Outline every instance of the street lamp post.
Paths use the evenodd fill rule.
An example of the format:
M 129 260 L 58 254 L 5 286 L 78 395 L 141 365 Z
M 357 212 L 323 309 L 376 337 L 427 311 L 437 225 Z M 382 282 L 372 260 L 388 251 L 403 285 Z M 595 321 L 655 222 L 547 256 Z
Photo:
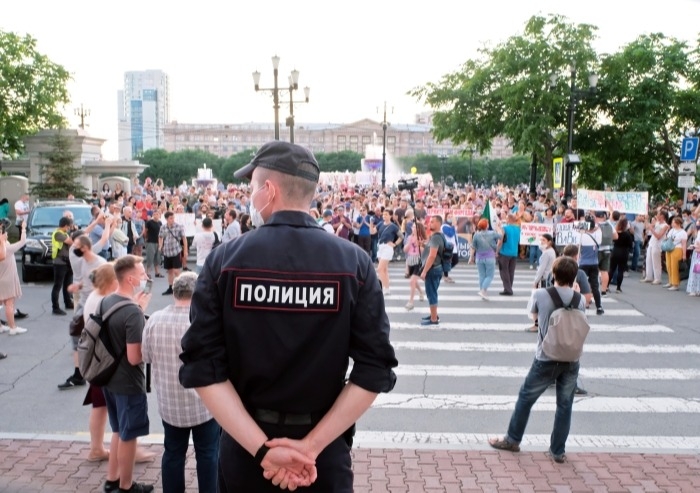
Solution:
M 532 158 L 530 174 L 530 181 L 529 194 L 536 194 L 536 181 L 537 165 L 537 161 L 536 154 L 534 151 L 532 154 Z
M 289 95 L 289 104 L 290 114 L 286 120 L 286 124 L 289 128 L 290 136 L 290 143 L 294 143 L 294 128 L 295 124 L 294 115 L 294 104 L 309 103 L 310 89 L 308 86 L 304 87 L 305 101 L 293 101 L 293 91 L 298 90 L 298 85 L 299 71 L 294 69 L 289 77 L 289 87 L 288 91 Z
M 79 117 L 80 119 L 80 123 L 79 128 L 83 129 L 84 131 L 85 127 L 85 118 L 89 116 L 90 116 L 90 110 L 84 108 L 82 103 L 81 103 L 79 108 L 75 108 L 74 111 L 75 115 Z
M 387 130 L 390 124 L 387 120 L 387 111 L 386 102 L 384 102 L 383 119 L 381 123 L 383 132 L 382 160 L 382 169 L 381 184 L 382 190 L 384 190 L 386 181 L 386 136 Z
M 469 169 L 468 182 L 471 186 L 472 184 L 472 173 L 473 155 L 475 151 L 475 149 L 471 146 L 467 149 L 467 153 L 468 151 L 470 156 L 469 165 Z
M 441 184 L 444 189 L 445 181 L 445 163 L 447 159 L 447 155 L 444 153 L 442 153 L 438 155 L 438 157 L 441 163 Z
M 567 205 L 572 197 L 573 168 L 575 164 L 580 164 L 581 160 L 579 156 L 573 152 L 574 125 L 576 108 L 580 100 L 595 94 L 598 80 L 598 75 L 594 73 L 588 75 L 589 88 L 585 90 L 580 89 L 576 87 L 576 77 L 577 71 L 574 63 L 569 67 L 570 73 L 570 93 L 568 111 L 569 115 L 568 127 L 567 154 L 565 158 L 565 181 L 564 204 Z M 557 78 L 556 73 L 550 76 L 552 87 L 556 85 Z
M 276 56 L 272 57 L 274 79 L 274 84 L 273 88 L 261 88 L 259 85 L 261 72 L 256 71 L 252 73 L 254 81 L 255 91 L 268 91 L 272 92 L 273 97 L 274 119 L 274 139 L 279 140 L 279 97 L 278 76 L 278 72 L 280 57 Z

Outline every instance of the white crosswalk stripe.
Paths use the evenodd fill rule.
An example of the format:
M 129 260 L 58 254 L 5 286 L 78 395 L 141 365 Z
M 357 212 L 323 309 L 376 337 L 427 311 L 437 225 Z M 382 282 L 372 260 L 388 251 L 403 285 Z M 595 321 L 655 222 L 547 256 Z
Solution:
M 501 284 L 497 270 L 489 292 L 489 301 L 478 296 L 478 274 L 473 266 L 459 266 L 449 274 L 456 283 L 442 282 L 438 291 L 440 324 L 436 326 L 421 326 L 421 318 L 429 314 L 428 303 L 415 296 L 413 310 L 405 310 L 410 288 L 401 264 L 391 264 L 390 269 L 390 295 L 385 297 L 386 310 L 391 322 L 391 336 L 399 360 L 397 385 L 393 392 L 379 395 L 372 408 L 359 423 L 355 443 L 360 447 L 457 448 L 488 448 L 487 437 L 503 435 L 536 348 L 536 335 L 525 331 L 532 323 L 527 309 L 535 273 L 520 265 L 516 272 L 513 296 L 498 296 Z M 666 320 L 651 319 L 631 304 L 629 298 L 608 295 L 602 298 L 605 314 L 597 316 L 594 308 L 587 310 L 591 331 L 584 350 L 579 376 L 589 393 L 575 398 L 573 423 L 566 450 L 630 450 L 657 451 L 670 449 L 700 453 L 700 437 L 695 424 L 700 417 L 700 401 L 689 388 L 699 389 L 700 371 L 694 363 L 700 353 L 700 345 L 677 339 L 673 326 Z M 533 409 L 523 445 L 532 449 L 547 449 L 556 405 L 555 392 L 551 388 L 542 395 Z

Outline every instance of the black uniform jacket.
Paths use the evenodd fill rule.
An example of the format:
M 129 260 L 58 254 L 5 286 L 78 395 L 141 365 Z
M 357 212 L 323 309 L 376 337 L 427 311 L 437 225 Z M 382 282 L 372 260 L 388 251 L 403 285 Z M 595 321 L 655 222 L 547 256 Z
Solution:
M 396 376 L 392 369 L 398 365 L 389 337 L 390 327 L 380 286 L 370 256 L 355 244 L 327 233 L 306 212 L 282 211 L 273 214 L 265 225 L 217 248 L 209 255 L 197 283 L 191 306 L 191 326 L 182 340 L 183 353 L 180 380 L 185 388 L 201 387 L 230 380 L 248 408 L 265 409 L 288 413 L 325 413 L 331 406 L 344 386 L 350 357 L 354 363 L 348 379 L 355 384 L 371 392 L 388 392 L 395 386 Z

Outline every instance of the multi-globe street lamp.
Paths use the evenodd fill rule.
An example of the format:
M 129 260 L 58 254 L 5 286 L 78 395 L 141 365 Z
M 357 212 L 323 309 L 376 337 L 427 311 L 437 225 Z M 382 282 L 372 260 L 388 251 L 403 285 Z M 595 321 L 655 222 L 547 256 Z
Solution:
M 288 78 L 289 84 L 288 88 L 280 88 L 278 82 L 280 57 L 276 56 L 272 56 L 273 74 L 273 88 L 261 88 L 259 84 L 261 75 L 257 70 L 252 74 L 253 76 L 255 91 L 262 91 L 271 92 L 273 97 L 274 119 L 274 140 L 280 140 L 280 124 L 279 120 L 280 98 L 280 92 L 288 91 L 289 95 L 290 111 L 290 116 L 285 120 L 290 129 L 290 141 L 294 143 L 294 119 L 293 106 L 295 102 L 293 99 L 293 91 L 298 90 L 299 71 L 293 70 Z M 296 103 L 301 103 L 308 102 L 309 98 L 310 88 L 304 88 L 305 96 L 305 101 L 296 101 Z
M 447 159 L 447 154 L 443 153 L 439 153 L 441 154 L 438 154 L 438 159 L 440 160 L 441 166 L 441 177 L 440 181 L 443 188 L 444 188 L 445 182 L 445 163 Z
M 575 64 L 572 63 L 569 68 L 570 74 L 570 93 L 568 109 L 568 130 L 567 153 L 564 159 L 565 165 L 565 178 L 564 205 L 568 204 L 572 197 L 573 166 L 581 163 L 581 157 L 573 152 L 574 123 L 576 108 L 580 100 L 595 95 L 598 81 L 598 75 L 594 73 L 590 73 L 588 77 L 589 86 L 588 89 L 580 89 L 576 87 L 576 78 L 577 72 Z M 557 74 L 550 75 L 551 88 L 556 86 L 558 77 Z
M 468 152 L 470 157 L 469 161 L 469 165 L 468 184 L 472 186 L 472 171 L 473 159 L 473 155 L 476 151 L 476 149 L 470 146 L 470 147 L 466 149 L 466 152 Z

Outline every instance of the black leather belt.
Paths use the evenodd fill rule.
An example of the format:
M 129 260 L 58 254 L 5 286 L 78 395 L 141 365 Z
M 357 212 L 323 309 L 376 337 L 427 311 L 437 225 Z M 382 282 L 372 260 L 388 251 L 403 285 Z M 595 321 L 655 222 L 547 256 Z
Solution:
M 251 410 L 252 417 L 256 420 L 265 423 L 283 425 L 310 425 L 314 424 L 320 420 L 321 416 L 316 414 L 308 413 L 303 414 L 285 413 L 263 409 L 255 409 Z

